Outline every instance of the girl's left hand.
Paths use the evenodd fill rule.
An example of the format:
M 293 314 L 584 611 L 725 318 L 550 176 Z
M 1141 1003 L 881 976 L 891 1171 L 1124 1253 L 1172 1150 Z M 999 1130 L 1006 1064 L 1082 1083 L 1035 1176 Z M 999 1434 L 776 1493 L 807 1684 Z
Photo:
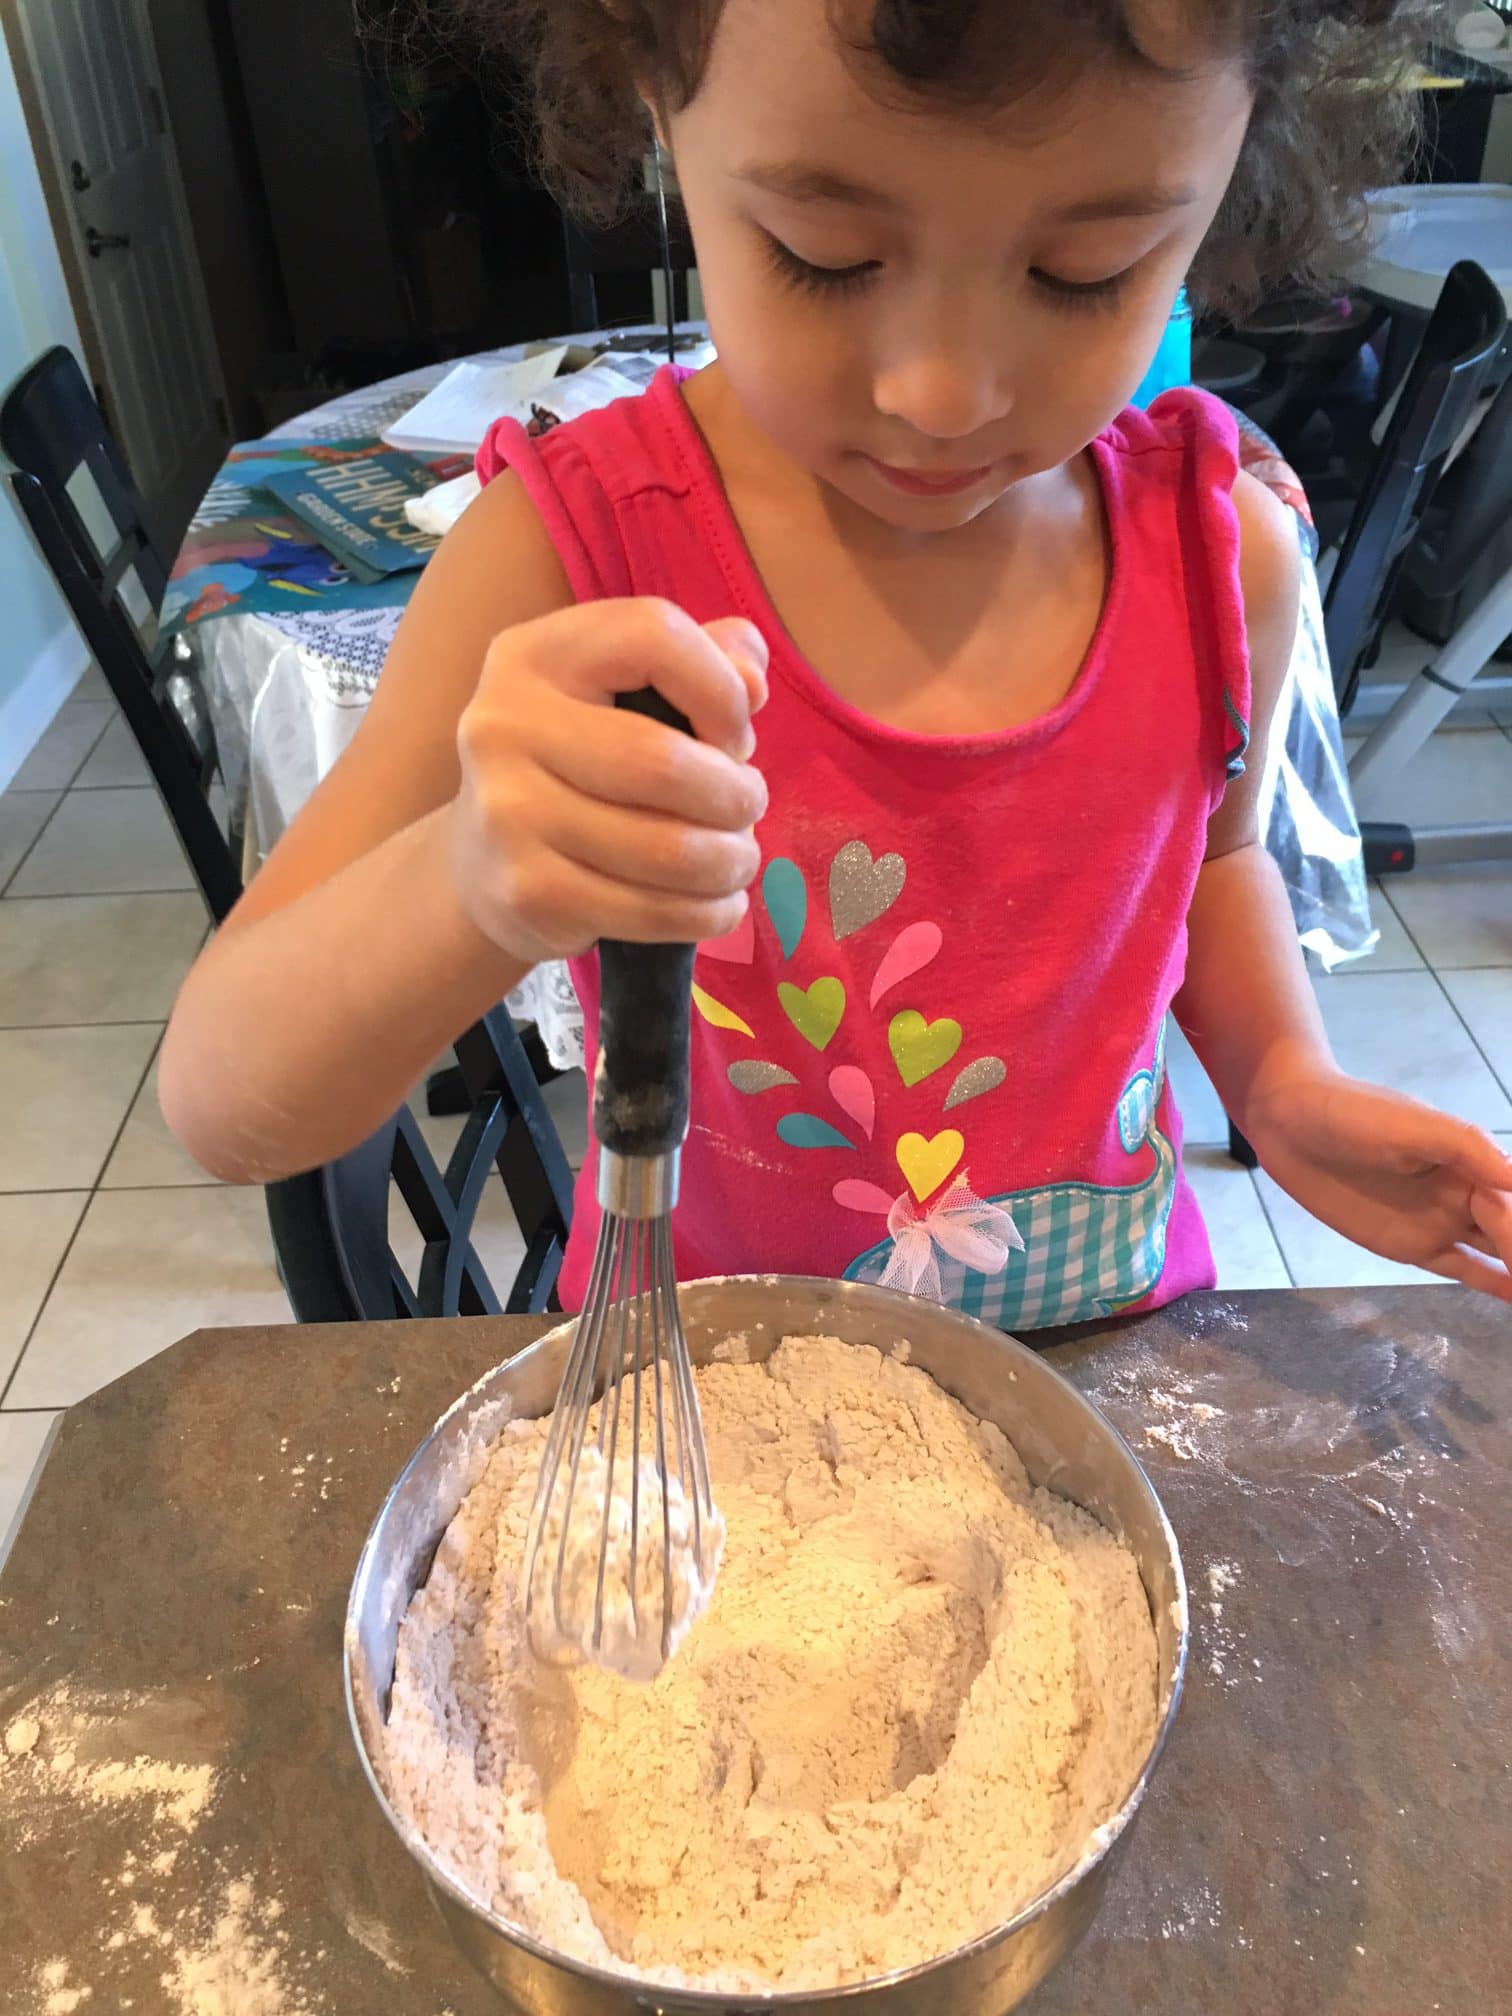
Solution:
M 1382 1256 L 1430 1271 L 1512 1303 L 1512 1162 L 1482 1130 L 1411 1099 L 1335 1072 L 1293 1076 L 1253 1101 L 1246 1132 L 1265 1170 L 1301 1205 L 1341 1234 Z

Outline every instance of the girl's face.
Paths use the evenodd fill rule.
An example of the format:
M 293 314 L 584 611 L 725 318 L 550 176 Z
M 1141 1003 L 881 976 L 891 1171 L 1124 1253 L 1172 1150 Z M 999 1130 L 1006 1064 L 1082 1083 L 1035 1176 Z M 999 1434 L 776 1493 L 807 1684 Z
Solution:
M 745 412 L 797 463 L 886 523 L 914 532 L 964 525 L 1021 480 L 1072 458 L 1125 406 L 1153 356 L 1179 286 L 1227 188 L 1252 103 L 1241 70 L 1144 29 L 1145 44 L 1160 61 L 1193 66 L 1185 77 L 1104 65 L 1072 88 L 990 114 L 927 104 L 913 110 L 874 101 L 847 67 L 828 24 L 826 0 L 726 0 L 701 87 L 669 131 L 722 367 Z

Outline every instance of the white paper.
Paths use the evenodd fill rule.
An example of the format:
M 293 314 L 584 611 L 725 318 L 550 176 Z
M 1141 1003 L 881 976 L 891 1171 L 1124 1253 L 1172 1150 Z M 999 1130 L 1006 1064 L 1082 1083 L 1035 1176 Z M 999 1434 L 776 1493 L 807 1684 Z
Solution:
M 582 371 L 557 378 L 531 402 L 563 421 L 607 405 L 620 398 L 641 395 L 644 386 L 608 364 L 600 362 Z
M 390 447 L 417 454 L 476 453 L 491 425 L 502 416 L 527 421 L 532 407 L 553 380 L 567 350 L 564 344 L 517 362 L 463 362 L 404 416 L 384 430 L 382 438 Z
M 482 489 L 481 481 L 474 470 L 434 488 L 421 497 L 407 499 L 404 508 L 408 521 L 422 531 L 436 537 L 442 537 L 448 532 Z

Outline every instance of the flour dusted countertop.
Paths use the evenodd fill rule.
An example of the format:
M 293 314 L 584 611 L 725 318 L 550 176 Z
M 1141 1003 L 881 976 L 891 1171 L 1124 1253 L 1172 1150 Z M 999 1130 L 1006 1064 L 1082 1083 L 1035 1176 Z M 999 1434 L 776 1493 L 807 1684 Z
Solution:
M 1086 1942 L 1025 2008 L 1035 2016 L 1245 2013 L 1249 2016 L 1417 2016 L 1500 2007 L 1512 1815 L 1497 1739 L 1512 1706 L 1502 1649 L 1512 1587 L 1512 1515 L 1505 1486 L 1506 1423 L 1512 1408 L 1512 1327 L 1506 1311 L 1455 1290 L 1409 1289 L 1204 1296 L 1154 1318 L 1055 1345 L 1052 1362 L 1105 1408 L 1149 1469 L 1178 1533 L 1191 1587 L 1194 1640 L 1185 1701 L 1128 1853 Z M 362 1779 L 344 1722 L 339 1643 L 348 1584 L 366 1528 L 401 1464 L 455 1394 L 546 1325 L 523 1320 L 202 1333 L 70 1411 L 0 1583 L 0 1933 L 5 2014 L 347 2016 L 399 2006 L 410 2016 L 496 2016 L 502 2006 L 457 1955 Z

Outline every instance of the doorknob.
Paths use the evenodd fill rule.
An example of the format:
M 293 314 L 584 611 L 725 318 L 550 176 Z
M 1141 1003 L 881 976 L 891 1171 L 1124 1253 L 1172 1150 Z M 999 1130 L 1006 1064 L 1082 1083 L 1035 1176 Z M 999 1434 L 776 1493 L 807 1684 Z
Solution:
M 92 179 L 81 161 L 75 159 L 70 165 L 70 174 L 73 191 L 83 194 L 93 187 Z
M 98 259 L 106 250 L 117 250 L 130 248 L 131 242 L 129 235 L 113 234 L 103 234 L 91 225 L 84 236 L 90 258 Z

